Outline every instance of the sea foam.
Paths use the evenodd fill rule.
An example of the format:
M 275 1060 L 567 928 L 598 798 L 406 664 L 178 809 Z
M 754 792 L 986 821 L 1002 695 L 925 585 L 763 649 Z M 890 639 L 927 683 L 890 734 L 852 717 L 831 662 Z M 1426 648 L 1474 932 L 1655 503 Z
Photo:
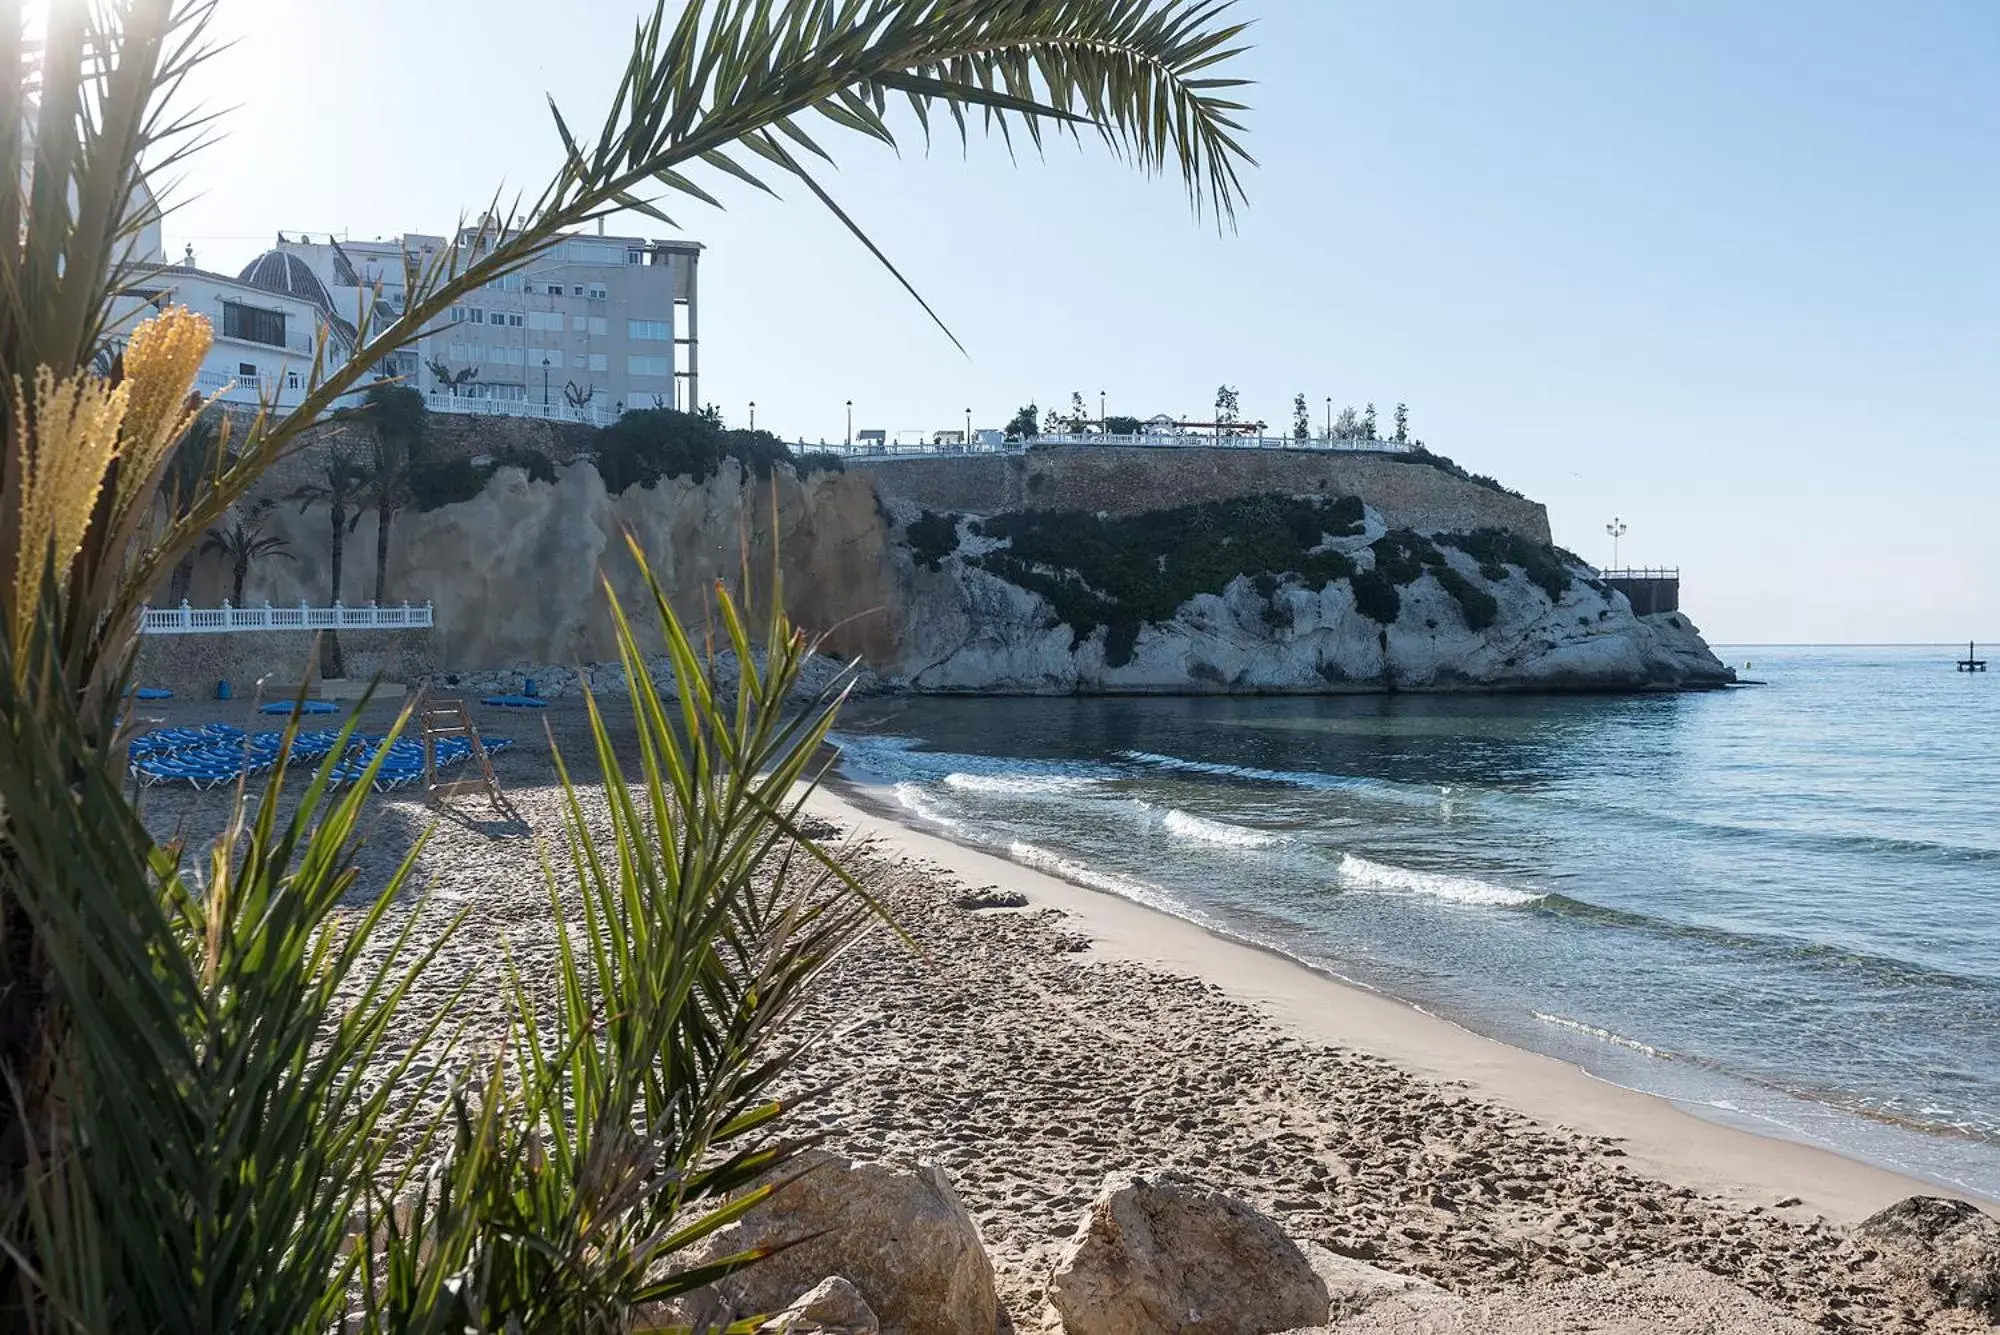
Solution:
M 1179 838 L 1236 848 L 1265 848 L 1281 842 L 1281 836 L 1270 832 L 1202 817 L 1179 809 L 1169 809 L 1162 818 L 1162 825 L 1166 831 Z
M 1084 776 L 1066 775 L 978 774 L 953 771 L 944 777 L 943 782 L 948 787 L 968 792 L 1016 796 L 1022 796 L 1072 792 L 1089 787 L 1099 781 Z
M 1343 854 L 1338 875 L 1344 889 L 1384 893 L 1421 895 L 1462 904 L 1501 907 L 1520 907 L 1540 902 L 1544 895 L 1492 884 L 1472 878 L 1441 873 L 1419 871 L 1371 861 L 1351 854 Z

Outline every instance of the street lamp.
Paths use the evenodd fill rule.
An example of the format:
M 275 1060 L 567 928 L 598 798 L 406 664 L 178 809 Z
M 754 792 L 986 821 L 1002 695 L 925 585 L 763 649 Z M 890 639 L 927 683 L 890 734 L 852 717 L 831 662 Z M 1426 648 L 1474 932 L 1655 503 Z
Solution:
M 749 429 L 755 431 L 755 419 L 756 405 L 754 399 L 748 403 L 749 413 Z
M 1620 517 L 1614 516 L 1613 521 L 1606 525 L 1606 532 L 1613 538 L 1614 552 L 1612 567 L 1614 571 L 1619 569 L 1619 541 L 1625 533 L 1629 531 L 1629 527 Z
M 964 445 L 969 449 L 972 443 L 971 412 L 970 406 L 965 409 L 965 426 Z
M 1100 388 L 1100 411 L 1099 424 L 1100 432 L 1106 431 L 1106 394 L 1104 390 Z
M 1324 439 L 1331 442 L 1331 399 L 1329 395 L 1325 401 L 1325 418 Z
M 546 354 L 542 360 L 542 367 L 544 371 L 544 404 L 545 410 L 550 404 L 550 371 L 551 363 Z
M 846 446 L 851 449 L 853 442 L 852 411 L 852 399 L 847 399 L 846 404 Z

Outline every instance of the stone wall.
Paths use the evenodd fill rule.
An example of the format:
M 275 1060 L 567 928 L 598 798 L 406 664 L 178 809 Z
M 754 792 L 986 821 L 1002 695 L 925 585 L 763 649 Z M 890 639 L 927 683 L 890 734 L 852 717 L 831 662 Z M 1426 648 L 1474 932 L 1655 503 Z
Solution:
M 236 698 L 251 698 L 264 678 L 263 694 L 266 698 L 289 696 L 303 680 L 319 681 L 314 649 L 319 637 L 308 633 L 279 631 L 199 635 L 142 635 L 136 676 L 139 685 L 165 687 L 186 698 L 211 698 L 219 680 L 229 680 Z M 365 681 L 378 674 L 390 682 L 409 682 L 430 669 L 438 654 L 434 633 L 428 630 L 368 631 L 340 631 L 340 644 L 348 677 Z
M 860 467 L 884 498 L 907 500 L 934 510 L 983 513 L 1027 509 L 1070 509 L 1126 515 L 1200 502 L 1264 493 L 1359 495 L 1392 526 L 1431 531 L 1459 531 L 1490 527 L 1509 529 L 1542 544 L 1552 540 L 1544 506 L 1459 479 L 1437 469 L 1396 455 L 1279 450 L 1071 446 L 1024 454 L 884 460 Z

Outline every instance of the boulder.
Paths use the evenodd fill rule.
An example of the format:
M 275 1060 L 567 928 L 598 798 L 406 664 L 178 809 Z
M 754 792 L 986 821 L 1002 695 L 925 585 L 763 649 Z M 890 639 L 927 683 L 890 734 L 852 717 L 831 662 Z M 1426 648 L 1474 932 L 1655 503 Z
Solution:
M 1923 1290 L 1941 1304 L 1969 1309 L 2000 1321 L 2000 1222 L 1964 1200 L 1912 1195 L 1865 1219 L 1854 1231 L 1854 1240 L 1877 1250 L 1891 1273 Z
M 1258 1335 L 1325 1324 L 1329 1310 L 1328 1288 L 1300 1249 L 1272 1219 L 1243 1202 L 1177 1173 L 1147 1175 L 1115 1174 L 1106 1180 L 1054 1269 L 1048 1295 L 1068 1335 Z
M 706 1319 L 783 1312 L 830 1275 L 841 1276 L 855 1289 L 886 1335 L 994 1335 L 999 1315 L 992 1268 L 975 1224 L 941 1168 L 930 1162 L 854 1163 L 824 1151 L 809 1151 L 794 1162 L 798 1174 L 764 1203 L 703 1241 L 703 1259 L 715 1259 L 749 1248 L 795 1244 L 722 1281 L 700 1301 L 688 1305 L 690 1318 Z
M 1333 1320 L 1351 1316 L 1387 1299 L 1398 1300 L 1398 1311 L 1424 1311 L 1449 1307 L 1458 1302 L 1450 1293 L 1424 1278 L 1384 1270 L 1309 1242 L 1301 1246 L 1314 1272 L 1326 1286 Z
M 797 1299 L 781 1313 L 763 1326 L 762 1330 L 780 1335 L 878 1335 L 880 1328 L 878 1319 L 857 1288 L 842 1276 L 829 1276 Z

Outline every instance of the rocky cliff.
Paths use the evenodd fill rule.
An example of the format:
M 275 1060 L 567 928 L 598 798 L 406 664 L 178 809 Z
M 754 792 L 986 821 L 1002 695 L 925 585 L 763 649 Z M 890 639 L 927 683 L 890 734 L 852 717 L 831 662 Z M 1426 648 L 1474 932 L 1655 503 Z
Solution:
M 396 517 L 391 529 L 388 598 L 435 604 L 437 623 L 426 650 L 434 670 L 460 672 L 602 661 L 613 657 L 610 614 L 598 581 L 601 570 L 629 610 L 642 607 L 645 595 L 619 535 L 632 531 L 676 607 L 698 617 L 716 580 L 738 587 L 747 566 L 758 599 L 775 549 L 789 608 L 804 626 L 830 633 L 830 647 L 917 691 L 1054 693 L 1519 689 L 1630 690 L 1714 685 L 1730 679 L 1684 616 L 1641 617 L 1578 561 L 1515 529 L 1427 527 L 1401 502 L 1390 520 L 1360 496 L 1262 494 L 1117 516 L 1042 509 L 983 514 L 937 513 L 906 499 L 883 499 L 868 472 L 750 475 L 732 461 L 701 481 L 682 477 L 612 496 L 588 462 L 562 467 L 551 484 L 503 468 L 474 500 Z M 289 540 L 293 560 L 264 560 L 252 571 L 245 602 L 324 602 L 329 593 L 329 519 L 323 508 L 274 510 L 268 528 Z M 375 585 L 373 515 L 345 537 L 344 600 L 361 604 Z M 192 599 L 212 603 L 224 591 L 212 560 L 197 572 Z

